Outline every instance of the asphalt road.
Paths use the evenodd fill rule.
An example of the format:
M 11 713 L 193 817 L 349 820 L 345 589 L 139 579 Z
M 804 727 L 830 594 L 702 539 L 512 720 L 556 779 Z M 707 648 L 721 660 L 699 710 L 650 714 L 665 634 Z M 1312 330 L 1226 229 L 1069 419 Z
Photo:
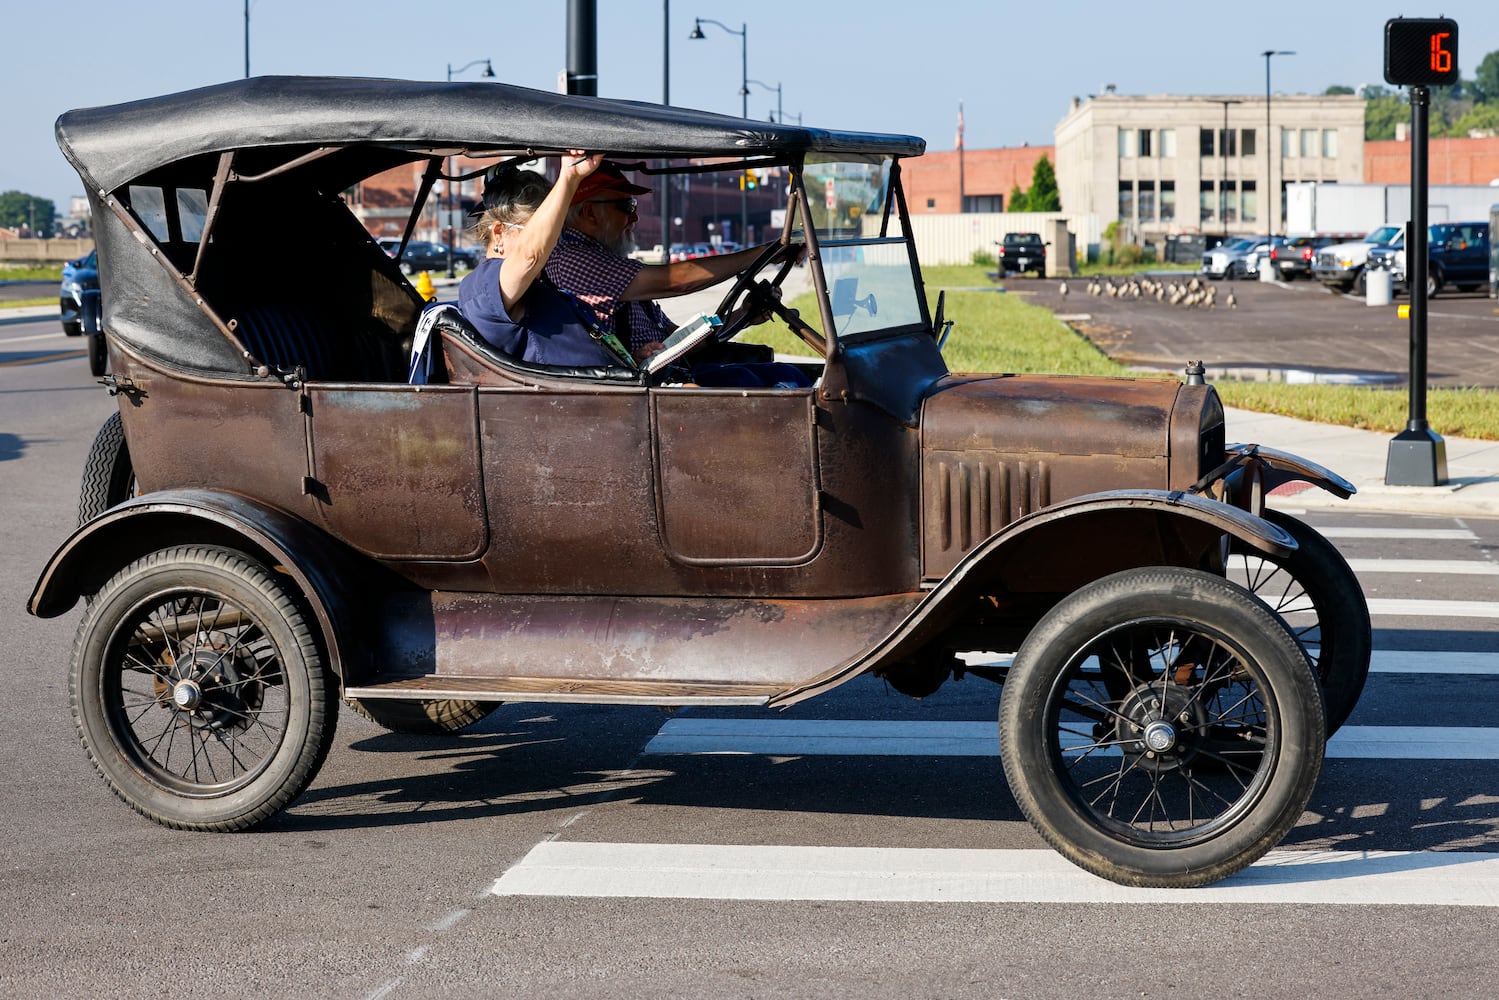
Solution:
M 1409 301 L 1401 295 L 1392 306 L 1369 307 L 1362 298 L 1330 291 L 1317 282 L 1304 280 L 1271 284 L 1254 281 L 1211 282 L 1217 301 L 1213 307 L 1172 305 L 1151 296 L 1088 295 L 1086 278 L 1067 279 L 1068 295 L 1060 295 L 1060 280 L 1010 276 L 1002 283 L 1005 290 L 1054 311 L 1111 356 L 1124 363 L 1179 372 L 1191 360 L 1203 360 L 1212 374 L 1232 369 L 1244 377 L 1260 378 L 1289 370 L 1324 379 L 1357 376 L 1370 383 L 1404 384 L 1410 368 L 1410 322 L 1399 318 L 1395 306 Z M 1432 385 L 1499 387 L 1499 304 L 1482 292 L 1462 293 L 1446 289 L 1428 303 L 1428 372 Z M 1164 282 L 1186 282 L 1191 275 L 1157 275 Z M 1233 309 L 1227 305 L 1230 292 L 1238 302 Z
M 7 571 L 0 575 L 0 636 L 9 691 L 0 701 L 0 828 L 0 997 L 742 997 L 1248 997 L 1491 996 L 1499 971 L 1499 726 L 1499 522 L 1332 512 L 1307 514 L 1350 558 L 1375 609 L 1376 671 L 1301 821 L 1260 876 L 1259 898 L 1216 889 L 1133 897 L 1060 863 L 1019 815 L 993 752 L 888 746 L 832 752 L 793 739 L 774 750 L 653 742 L 717 718 L 755 727 L 827 719 L 876 735 L 884 722 L 923 722 L 946 732 L 993 726 L 998 689 L 971 678 L 914 703 L 873 682 L 858 682 L 785 713 L 510 705 L 459 738 L 391 736 L 345 709 L 331 756 L 309 791 L 259 832 L 207 836 L 160 829 L 111 796 L 80 750 L 68 711 L 68 656 L 79 610 L 50 621 L 23 612 L 39 568 L 72 527 L 82 456 L 113 402 L 88 375 L 83 357 L 50 320 L 0 326 L 0 521 Z M 932 873 L 947 863 L 1003 889 L 998 900 L 974 901 Z

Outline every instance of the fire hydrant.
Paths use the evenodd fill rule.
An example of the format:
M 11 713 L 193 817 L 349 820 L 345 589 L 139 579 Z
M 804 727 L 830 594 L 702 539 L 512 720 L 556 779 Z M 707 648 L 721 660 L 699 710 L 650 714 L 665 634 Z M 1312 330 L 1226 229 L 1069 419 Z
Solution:
M 416 290 L 422 297 L 424 301 L 430 302 L 435 300 L 436 296 L 436 290 L 432 280 L 428 271 L 422 271 L 418 276 L 414 286 Z

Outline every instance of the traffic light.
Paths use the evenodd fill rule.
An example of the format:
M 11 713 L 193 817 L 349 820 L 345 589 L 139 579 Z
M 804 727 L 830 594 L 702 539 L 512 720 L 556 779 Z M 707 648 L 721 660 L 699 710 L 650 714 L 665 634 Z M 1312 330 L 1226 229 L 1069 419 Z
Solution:
M 753 171 L 747 168 L 743 173 L 741 180 L 741 188 L 751 190 L 756 188 L 757 179 Z

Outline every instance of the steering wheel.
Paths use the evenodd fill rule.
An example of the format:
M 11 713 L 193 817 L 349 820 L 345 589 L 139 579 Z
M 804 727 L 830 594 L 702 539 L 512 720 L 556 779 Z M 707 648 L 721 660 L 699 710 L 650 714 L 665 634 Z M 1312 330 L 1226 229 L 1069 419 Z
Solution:
M 746 327 L 751 319 L 761 312 L 770 311 L 782 316 L 784 309 L 771 289 L 778 289 L 804 250 L 804 243 L 783 244 L 776 242 L 767 246 L 751 264 L 743 270 L 716 310 L 723 323 L 716 335 L 719 341 L 729 341 Z M 757 281 L 759 272 L 776 261 L 778 257 L 782 258 L 781 266 L 773 280 Z M 738 315 L 733 315 L 737 306 L 742 307 Z

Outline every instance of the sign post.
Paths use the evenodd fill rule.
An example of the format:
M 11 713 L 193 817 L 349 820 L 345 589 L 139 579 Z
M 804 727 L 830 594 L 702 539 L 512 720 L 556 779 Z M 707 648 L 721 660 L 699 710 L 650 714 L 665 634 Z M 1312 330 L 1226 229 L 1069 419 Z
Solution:
M 1444 439 L 1429 428 L 1426 415 L 1427 379 L 1428 209 L 1428 126 L 1431 85 L 1450 85 L 1459 79 L 1457 60 L 1458 26 L 1452 19 L 1398 19 L 1387 20 L 1385 34 L 1385 80 L 1391 84 L 1411 86 L 1411 211 L 1405 239 L 1407 282 L 1410 299 L 1410 361 L 1408 418 L 1406 428 L 1390 441 L 1385 479 L 1386 485 L 1431 486 L 1446 484 L 1448 478 Z

